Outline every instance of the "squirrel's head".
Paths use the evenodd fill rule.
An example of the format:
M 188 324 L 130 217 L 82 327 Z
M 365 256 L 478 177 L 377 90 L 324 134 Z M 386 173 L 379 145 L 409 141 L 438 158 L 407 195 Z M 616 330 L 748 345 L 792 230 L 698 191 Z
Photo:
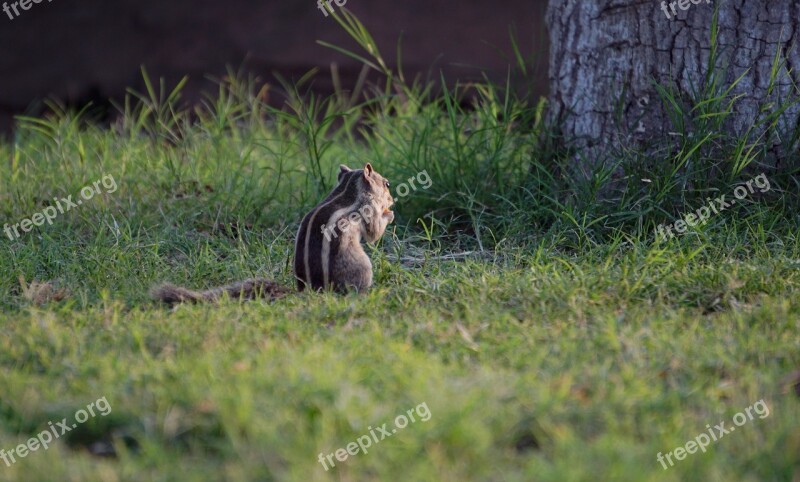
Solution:
M 374 200 L 382 215 L 387 216 L 392 214 L 390 208 L 395 202 L 389 189 L 390 185 L 389 181 L 384 177 L 374 170 L 370 163 L 367 163 L 363 170 L 354 171 L 345 165 L 341 165 L 338 179 L 340 183 L 347 173 L 355 172 L 359 174 L 361 178 L 361 187 L 360 192 L 370 199 Z

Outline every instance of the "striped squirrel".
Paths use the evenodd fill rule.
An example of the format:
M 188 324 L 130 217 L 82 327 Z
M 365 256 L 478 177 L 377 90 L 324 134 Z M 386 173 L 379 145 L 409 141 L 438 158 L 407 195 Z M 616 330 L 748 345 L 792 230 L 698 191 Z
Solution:
M 381 238 L 387 227 L 395 218 L 390 208 L 394 203 L 389 187 L 389 182 L 368 163 L 364 169 L 353 170 L 344 165 L 340 166 L 337 185 L 329 195 L 302 219 L 295 241 L 294 273 L 297 281 L 297 290 L 301 292 L 308 288 L 318 291 L 328 289 L 341 293 L 353 290 L 359 292 L 367 290 L 372 284 L 372 264 L 361 244 L 362 239 L 371 244 Z M 230 297 L 250 300 L 259 298 L 278 299 L 292 291 L 267 279 L 255 278 L 200 292 L 167 284 L 162 285 L 152 291 L 153 298 L 170 304 L 188 302 L 216 301 L 226 294 Z

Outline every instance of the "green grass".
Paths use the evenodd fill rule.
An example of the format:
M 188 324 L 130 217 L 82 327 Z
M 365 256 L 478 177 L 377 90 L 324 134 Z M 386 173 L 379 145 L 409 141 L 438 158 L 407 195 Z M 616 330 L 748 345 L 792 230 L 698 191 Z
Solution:
M 378 254 L 378 287 L 365 296 L 299 295 L 271 304 L 179 307 L 175 312 L 124 298 L 122 291 L 145 293 L 147 281 L 112 293 L 84 308 L 73 305 L 23 308 L 0 316 L 3 408 L 0 447 L 10 448 L 103 395 L 114 408 L 110 416 L 89 420 L 81 441 L 36 453 L 0 473 L 8 480 L 497 480 L 584 480 L 595 477 L 610 480 L 789 480 L 797 466 L 799 403 L 781 390 L 780 379 L 798 366 L 798 241 L 794 238 L 779 248 L 705 247 L 698 253 L 686 247 L 597 249 L 581 255 L 565 255 L 552 247 L 460 263 L 432 259 L 417 268 L 404 268 Z M 769 405 L 770 417 L 753 421 L 665 473 L 655 458 L 762 399 Z M 320 452 L 329 453 L 423 402 L 433 415 L 426 423 L 417 422 L 326 474 L 316 460 Z M 111 436 L 119 449 L 117 459 L 98 459 L 86 454 L 87 445 Z M 259 248 L 241 248 L 240 255 L 258 265 L 270 262 Z
M 17 239 L 0 238 L 0 447 L 10 449 L 103 396 L 113 412 L 80 425 L 46 451 L 38 450 L 8 467 L 0 460 L 0 481 L 395 480 L 491 481 L 568 480 L 796 480 L 800 469 L 800 403 L 782 380 L 800 366 L 800 247 L 796 167 L 769 168 L 768 137 L 731 139 L 717 132 L 715 108 L 731 110 L 716 79 L 703 92 L 712 99 L 688 110 L 667 86 L 660 90 L 684 129 L 675 145 L 663 145 L 651 170 L 640 152 L 624 152 L 587 179 L 570 175 L 573 152 L 544 121 L 544 102 L 511 94 L 509 86 L 477 86 L 477 102 L 466 108 L 464 85 L 433 95 L 433 84 L 408 81 L 386 67 L 366 31 L 346 11 L 340 20 L 375 59 L 362 58 L 388 79 L 379 89 L 319 98 L 287 83 L 288 106 L 279 111 L 262 104 L 258 83 L 233 74 L 221 82 L 219 93 L 193 112 L 180 109 L 179 90 L 153 84 L 120 107 L 125 116 L 111 128 L 94 125 L 89 114 L 54 107 L 52 116 L 20 120 L 13 140 L 0 145 L 0 222 L 14 224 L 109 174 L 119 186 Z M 339 163 L 359 167 L 369 161 L 396 186 L 425 169 L 433 184 L 397 201 L 397 222 L 371 253 L 376 287 L 365 295 L 295 294 L 274 303 L 181 306 L 172 311 L 149 300 L 148 289 L 165 280 L 199 289 L 258 275 L 291 285 L 292 240 L 300 218 L 331 188 Z M 773 185 L 673 241 L 654 242 L 654 226 L 677 219 L 763 171 Z M 672 450 L 763 399 L 770 411 L 664 472 L 655 455 Z M 326 472 L 317 460 L 424 402 L 432 414 Z M 42 304 L 26 297 L 26 286 L 34 280 L 70 290 L 66 299 Z M 114 457 L 98 457 L 98 447 L 115 450 Z

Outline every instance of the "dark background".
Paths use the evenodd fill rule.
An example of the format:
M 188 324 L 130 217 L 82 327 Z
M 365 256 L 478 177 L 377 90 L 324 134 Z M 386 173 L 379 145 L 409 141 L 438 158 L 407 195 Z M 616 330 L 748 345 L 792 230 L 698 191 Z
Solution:
M 198 100 L 203 90 L 215 91 L 208 76 L 223 76 L 227 66 L 248 71 L 272 85 L 275 71 L 292 81 L 314 67 L 321 67 L 313 87 L 323 92 L 331 89 L 330 65 L 336 62 L 346 90 L 353 85 L 362 66 L 348 57 L 315 43 L 321 39 L 352 50 L 357 48 L 331 16 L 326 18 L 313 0 L 51 0 L 44 0 L 13 20 L 0 10 L 0 132 L 9 132 L 14 114 L 39 115 L 42 111 L 42 99 L 54 98 L 79 107 L 90 101 L 100 106 L 109 98 L 120 99 L 128 87 L 143 91 L 141 66 L 146 66 L 151 78 L 165 77 L 169 88 L 187 74 L 191 80 L 182 97 L 189 102 Z M 376 40 L 384 56 L 394 62 L 397 43 L 402 34 L 403 67 L 406 75 L 418 73 L 438 79 L 440 69 L 451 82 L 481 79 L 481 69 L 494 81 L 505 82 L 512 53 L 508 27 L 513 26 L 525 57 L 537 60 L 538 68 L 532 79 L 513 78 L 516 84 L 524 82 L 538 94 L 546 94 L 547 45 L 543 18 L 547 0 L 456 1 L 402 0 L 347 0 L 346 7 L 359 17 Z

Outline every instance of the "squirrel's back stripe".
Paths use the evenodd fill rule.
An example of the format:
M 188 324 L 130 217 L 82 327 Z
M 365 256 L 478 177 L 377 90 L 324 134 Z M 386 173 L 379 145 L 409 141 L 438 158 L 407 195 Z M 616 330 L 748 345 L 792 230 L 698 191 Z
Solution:
M 323 285 L 327 287 L 329 283 L 330 273 L 333 269 L 333 262 L 334 258 L 330 253 L 337 253 L 341 242 L 341 236 L 344 234 L 337 228 L 335 229 L 337 236 L 331 235 L 330 239 L 323 235 L 322 240 L 321 259 L 323 271 Z M 331 226 L 338 222 L 343 216 L 348 217 L 352 212 L 357 211 L 359 204 L 358 200 L 354 200 L 354 202 L 349 205 L 336 210 L 326 219 L 325 226 Z M 360 229 L 349 225 L 347 229 Z
M 328 244 L 325 254 L 330 257 L 331 253 L 330 246 L 321 228 L 322 224 L 319 220 L 326 220 L 330 221 L 335 213 L 343 209 L 340 203 L 349 201 L 347 207 L 355 203 L 359 193 L 359 187 L 357 181 L 364 171 L 357 170 L 346 174 L 346 178 L 342 180 L 326 199 L 306 216 L 301 224 L 296 244 L 295 261 L 296 277 L 308 286 L 318 289 L 325 287 L 327 283 L 328 259 L 322 259 L 324 247 Z M 310 262 L 312 257 L 320 262 Z

